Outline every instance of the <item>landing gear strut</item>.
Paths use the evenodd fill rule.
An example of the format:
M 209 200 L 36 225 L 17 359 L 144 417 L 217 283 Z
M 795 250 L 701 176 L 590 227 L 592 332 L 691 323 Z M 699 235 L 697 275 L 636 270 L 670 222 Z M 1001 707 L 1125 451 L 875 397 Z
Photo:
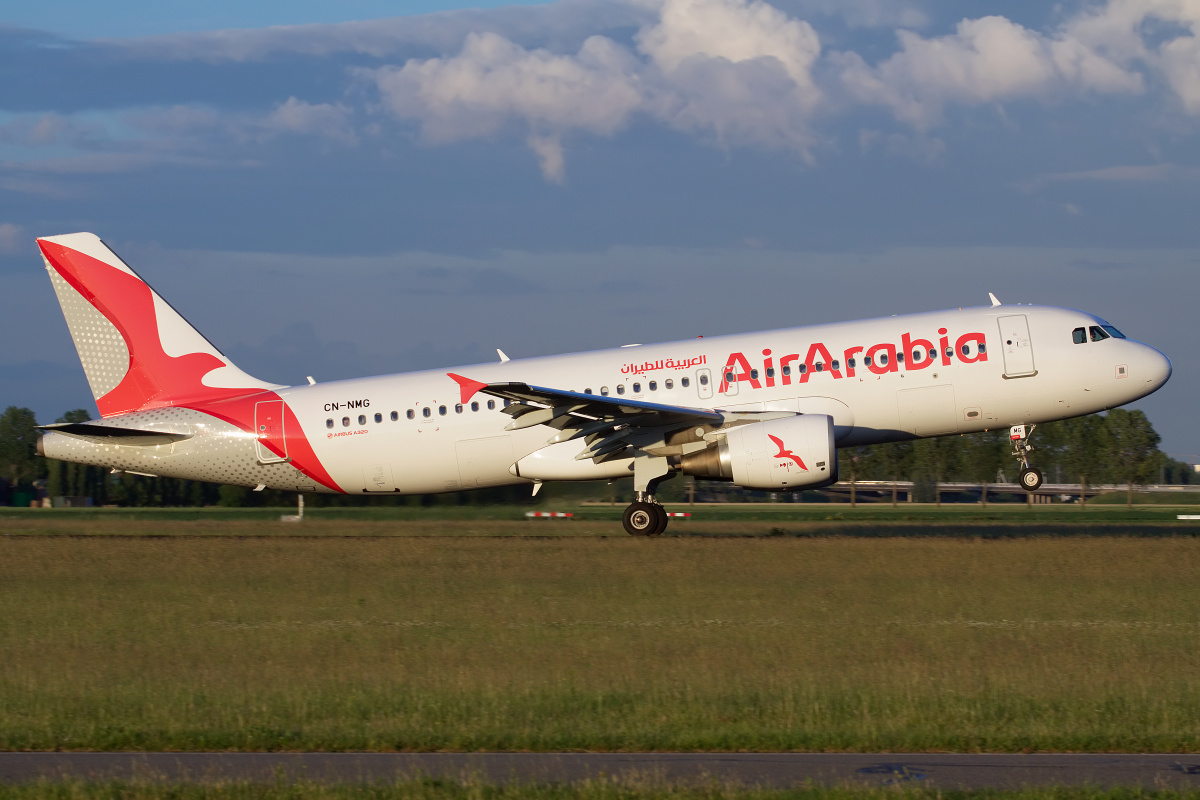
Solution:
M 626 508 L 623 517 L 623 525 L 628 534 L 638 536 L 657 536 L 665 531 L 669 519 L 666 512 L 654 497 L 654 491 L 661 482 L 674 476 L 670 469 L 666 458 L 653 457 L 634 459 L 634 486 L 636 493 L 636 501 Z
M 1033 492 L 1040 488 L 1043 482 L 1043 476 L 1040 470 L 1030 466 L 1028 456 L 1034 449 L 1029 443 L 1029 437 L 1036 425 L 1015 425 L 1010 428 L 1010 438 L 1014 447 L 1013 455 L 1018 459 L 1021 465 L 1021 470 L 1019 476 L 1019 484 L 1028 492 Z

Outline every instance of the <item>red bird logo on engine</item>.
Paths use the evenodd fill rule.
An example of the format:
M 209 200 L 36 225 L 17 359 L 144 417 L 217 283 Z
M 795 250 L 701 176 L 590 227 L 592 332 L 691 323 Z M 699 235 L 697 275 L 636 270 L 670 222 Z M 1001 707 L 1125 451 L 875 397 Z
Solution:
M 768 434 L 768 438 L 779 448 L 779 452 L 775 456 L 776 458 L 793 460 L 797 466 L 804 471 L 808 471 L 808 469 L 801 459 L 791 450 L 786 449 L 782 440 L 772 435 Z

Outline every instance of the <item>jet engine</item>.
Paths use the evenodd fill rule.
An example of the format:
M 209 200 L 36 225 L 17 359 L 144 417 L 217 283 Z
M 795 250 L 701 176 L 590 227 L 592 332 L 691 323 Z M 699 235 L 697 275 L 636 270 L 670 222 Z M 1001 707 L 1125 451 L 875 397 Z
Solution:
M 726 436 L 705 449 L 682 456 L 680 472 L 702 478 L 729 480 L 747 488 L 767 490 L 791 490 L 816 488 L 837 482 L 838 474 L 833 418 L 827 415 L 805 414 L 791 417 L 747 424 L 729 429 Z

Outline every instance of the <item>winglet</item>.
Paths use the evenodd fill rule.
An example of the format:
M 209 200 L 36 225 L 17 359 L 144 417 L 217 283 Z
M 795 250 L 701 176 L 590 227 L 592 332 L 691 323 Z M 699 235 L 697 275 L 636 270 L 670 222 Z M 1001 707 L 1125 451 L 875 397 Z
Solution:
M 496 351 L 500 359 L 501 363 L 505 363 L 511 360 L 501 349 L 497 348 Z
M 993 293 L 989 292 L 989 297 L 991 302 L 991 306 L 994 307 L 1002 305 L 1001 301 L 996 297 Z
M 488 383 L 473 380 L 453 373 L 447 373 L 447 375 L 456 381 L 460 387 L 461 402 L 465 404 L 469 401 L 472 396 L 480 390 L 488 386 Z

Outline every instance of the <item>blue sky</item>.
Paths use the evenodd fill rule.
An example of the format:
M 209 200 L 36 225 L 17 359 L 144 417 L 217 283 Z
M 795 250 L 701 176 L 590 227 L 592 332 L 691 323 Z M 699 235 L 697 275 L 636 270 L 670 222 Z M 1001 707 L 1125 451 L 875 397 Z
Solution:
M 96 231 L 245 370 L 284 383 L 483 361 L 499 346 L 515 356 L 978 304 L 992 291 L 1005 300 L 1084 307 L 1168 353 L 1177 371 L 1165 389 L 1141 402 L 1173 454 L 1200 454 L 1190 402 L 1199 390 L 1194 299 L 1200 292 L 1200 150 L 1200 9 L 1164 0 L 1005 5 L 1000 16 L 957 3 L 865 0 L 581 0 L 485 7 L 350 0 L 338 3 L 115 3 L 42 3 L 3 12 L 0 50 L 0 341 L 0 404 L 29 405 L 45 420 L 92 402 L 31 239 L 76 230 Z

